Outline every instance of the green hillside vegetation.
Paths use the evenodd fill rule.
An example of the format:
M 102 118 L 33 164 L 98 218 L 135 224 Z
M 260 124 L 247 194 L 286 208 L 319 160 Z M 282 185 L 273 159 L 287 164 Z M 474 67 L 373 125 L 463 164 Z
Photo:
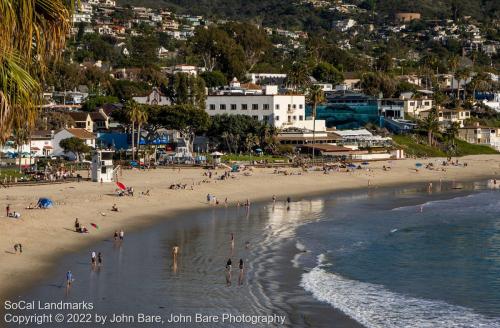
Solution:
M 392 137 L 395 143 L 404 149 L 407 156 L 426 157 L 448 157 L 447 153 L 438 148 L 429 146 L 428 144 L 420 143 L 410 136 L 404 135 L 394 135 Z M 456 139 L 455 143 L 457 151 L 455 155 L 462 156 L 486 154 L 500 154 L 489 146 L 471 144 L 461 140 Z
M 320 29 L 330 30 L 332 20 L 335 14 L 327 8 L 316 8 L 307 4 L 302 4 L 298 1 L 268 0 L 258 1 L 233 0 L 118 0 L 119 5 L 145 6 L 154 8 L 169 7 L 180 13 L 184 13 L 222 18 L 248 20 L 267 26 L 277 26 L 289 29 L 302 29 L 308 31 L 312 31 Z M 380 19 L 393 16 L 397 12 L 419 12 L 427 19 L 457 18 L 465 16 L 471 16 L 479 20 L 487 20 L 499 17 L 500 7 L 500 2 L 496 0 L 470 0 L 466 1 L 456 0 L 366 0 L 364 1 L 349 1 L 365 9 L 378 13 Z

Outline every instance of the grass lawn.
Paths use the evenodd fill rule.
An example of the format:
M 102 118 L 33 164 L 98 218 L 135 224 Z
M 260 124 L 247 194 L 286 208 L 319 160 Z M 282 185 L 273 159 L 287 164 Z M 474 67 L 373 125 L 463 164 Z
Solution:
M 14 168 L 8 167 L 10 168 L 0 168 L 0 180 L 2 180 L 2 182 L 5 177 L 9 178 L 9 175 L 13 179 L 17 177 L 18 179 L 23 176 L 25 175 L 20 173 L 19 172 L 19 168 Z
M 448 155 L 440 149 L 430 146 L 426 144 L 420 144 L 414 141 L 410 136 L 402 135 L 394 135 L 392 137 L 395 143 L 404 149 L 407 155 L 407 156 L 428 157 L 445 157 Z M 499 153 L 489 146 L 481 145 L 470 144 L 464 141 L 456 139 L 457 151 L 457 155 L 462 156 L 470 155 L 489 154 L 497 154 Z
M 283 157 L 268 155 L 257 156 L 255 155 L 249 156 L 251 155 L 249 155 L 227 154 L 223 156 L 222 157 L 222 161 L 226 162 L 231 161 L 250 161 L 255 160 L 257 161 L 266 160 L 271 163 L 277 160 L 280 161 L 287 161 L 287 158 Z
M 488 146 L 484 145 L 477 145 L 468 143 L 464 141 L 456 139 L 456 143 L 457 147 L 459 156 L 473 155 L 484 154 L 500 154 L 496 150 Z
M 439 149 L 434 147 L 432 147 L 426 144 L 420 144 L 415 142 L 410 136 L 404 135 L 394 135 L 392 137 L 394 141 L 398 145 L 403 148 L 407 156 L 428 157 L 447 157 L 446 153 Z

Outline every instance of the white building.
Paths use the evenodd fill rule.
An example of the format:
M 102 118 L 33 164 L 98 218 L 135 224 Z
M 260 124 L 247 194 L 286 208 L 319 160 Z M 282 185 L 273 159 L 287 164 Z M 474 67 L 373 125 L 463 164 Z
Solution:
M 91 168 L 92 178 L 92 182 L 112 182 L 113 180 L 114 169 L 113 164 L 113 157 L 114 151 L 108 151 L 98 150 L 93 153 Z
M 334 27 L 338 29 L 343 32 L 345 32 L 347 31 L 356 25 L 357 22 L 355 20 L 351 19 L 344 19 L 346 20 L 337 21 L 333 22 Z
M 461 128 L 459 130 L 458 138 L 464 140 L 469 143 L 474 144 L 479 144 L 486 145 L 490 146 L 494 148 L 498 151 L 500 151 L 500 128 L 496 127 L 492 127 L 480 126 L 478 123 L 473 126 L 469 126 Z
M 243 115 L 250 116 L 260 121 L 264 121 L 278 128 L 294 127 L 312 130 L 313 126 L 313 121 L 305 117 L 305 95 L 285 95 L 277 94 L 277 86 L 266 86 L 264 94 L 232 94 L 208 95 L 206 102 L 206 112 L 211 116 L 227 114 L 230 115 Z M 325 131 L 325 120 L 316 120 L 316 131 Z
M 432 109 L 434 105 L 434 100 L 426 97 L 422 97 L 424 98 L 404 99 L 404 109 L 405 113 L 408 113 L 414 117 L 418 117 L 422 111 L 428 111 Z
M 251 81 L 249 82 L 256 84 L 260 84 L 264 81 L 275 80 L 285 80 L 287 76 L 287 74 L 269 73 L 247 73 L 245 77 Z
M 60 141 L 69 138 L 75 137 L 79 139 L 83 140 L 86 145 L 92 148 L 95 148 L 95 143 L 96 137 L 93 133 L 86 130 L 82 128 L 66 128 L 59 131 L 53 135 L 52 141 L 53 151 L 52 155 L 59 156 L 63 155 L 68 157 L 72 160 L 76 159 L 76 154 L 72 153 L 66 153 L 60 145 Z
M 170 105 L 171 103 L 170 99 L 162 93 L 159 89 L 155 87 L 149 95 L 141 97 L 133 97 L 133 100 L 140 104 L 155 105 Z

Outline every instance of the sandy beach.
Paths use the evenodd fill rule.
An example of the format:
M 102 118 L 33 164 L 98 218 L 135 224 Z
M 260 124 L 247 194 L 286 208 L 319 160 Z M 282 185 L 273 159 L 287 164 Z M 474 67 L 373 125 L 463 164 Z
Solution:
M 2 213 L 0 217 L 0 259 L 2 266 L 0 273 L 0 299 L 4 299 L 36 282 L 48 270 L 62 254 L 69 253 L 89 244 L 111 237 L 114 231 L 124 229 L 125 235 L 135 228 L 152 224 L 161 217 L 174 217 L 178 211 L 208 207 L 206 199 L 208 193 L 215 195 L 223 207 L 226 197 L 230 206 L 236 206 L 236 202 L 255 201 L 271 198 L 273 194 L 280 199 L 344 189 L 371 188 L 400 184 L 420 182 L 455 181 L 459 182 L 464 180 L 500 178 L 500 157 L 493 155 L 462 157 L 458 162 L 467 166 L 446 166 L 444 172 L 438 164 L 444 159 L 417 160 L 411 159 L 388 162 L 374 162 L 360 170 L 349 172 L 332 172 L 326 175 L 321 171 L 303 172 L 299 175 L 300 169 L 286 169 L 294 175 L 275 174 L 273 169 L 253 169 L 249 176 L 242 173 L 235 173 L 233 178 L 222 181 L 216 179 L 225 171 L 221 169 L 209 179 L 204 174 L 205 170 L 192 168 L 176 169 L 159 169 L 147 171 L 125 170 L 120 178 L 123 183 L 134 188 L 135 196 L 118 197 L 115 192 L 116 185 L 85 182 L 27 187 L 14 187 L 0 190 Z M 29 210 L 25 209 L 30 203 L 35 203 L 41 197 L 51 198 L 55 203 L 54 207 L 46 210 L 38 209 Z M 91 233 L 83 234 L 74 232 L 75 217 L 88 228 Z M 10 203 L 10 209 L 21 213 L 21 219 L 7 218 L 5 212 L 6 205 Z M 416 171 L 414 165 L 418 162 L 426 164 L 432 162 L 439 170 L 420 169 Z M 170 190 L 169 186 L 176 183 L 188 185 L 185 190 Z M 17 243 L 23 244 L 23 254 L 15 254 L 12 246 Z M 111 212 L 112 204 L 117 204 L 120 212 Z M 147 190 L 151 191 L 149 196 L 141 194 Z M 386 171 L 382 169 L 384 165 L 392 169 Z M 96 224 L 99 228 L 92 227 L 91 223 Z

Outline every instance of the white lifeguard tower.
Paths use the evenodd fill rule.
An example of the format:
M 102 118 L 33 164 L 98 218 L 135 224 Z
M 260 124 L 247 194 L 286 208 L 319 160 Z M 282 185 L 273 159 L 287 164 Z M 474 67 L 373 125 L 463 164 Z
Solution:
M 112 182 L 114 174 L 113 161 L 113 157 L 114 151 L 106 150 L 96 150 L 93 155 L 91 167 L 92 179 L 93 182 Z

